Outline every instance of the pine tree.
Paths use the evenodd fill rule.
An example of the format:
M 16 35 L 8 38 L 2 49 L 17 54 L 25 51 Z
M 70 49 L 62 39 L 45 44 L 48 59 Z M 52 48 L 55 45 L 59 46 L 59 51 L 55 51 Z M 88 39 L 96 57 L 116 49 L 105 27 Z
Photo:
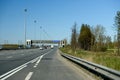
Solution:
M 118 11 L 116 16 L 115 17 L 115 24 L 117 28 L 117 34 L 118 46 L 118 55 L 120 55 L 120 49 L 119 51 L 120 47 L 120 11 Z
M 93 36 L 90 29 L 90 26 L 86 24 L 82 24 L 79 37 L 78 40 L 78 42 L 81 48 L 85 50 L 90 50 L 92 40 L 91 42 L 92 39 L 92 35 Z

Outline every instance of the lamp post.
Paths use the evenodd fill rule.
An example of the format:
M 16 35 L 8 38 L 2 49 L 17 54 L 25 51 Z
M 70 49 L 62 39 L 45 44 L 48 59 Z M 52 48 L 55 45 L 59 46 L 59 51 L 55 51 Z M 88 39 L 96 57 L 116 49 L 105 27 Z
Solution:
M 41 32 L 42 26 L 40 26 L 40 45 L 42 43 L 41 40 Z
M 25 19 L 24 26 L 24 33 L 25 39 L 24 42 L 25 40 L 24 47 L 25 49 L 26 47 L 26 15 L 27 9 L 24 9 L 25 14 L 25 18 L 23 19 Z
M 34 30 L 35 28 L 34 33 L 34 38 L 36 41 L 36 22 L 38 21 L 34 20 L 35 26 Z

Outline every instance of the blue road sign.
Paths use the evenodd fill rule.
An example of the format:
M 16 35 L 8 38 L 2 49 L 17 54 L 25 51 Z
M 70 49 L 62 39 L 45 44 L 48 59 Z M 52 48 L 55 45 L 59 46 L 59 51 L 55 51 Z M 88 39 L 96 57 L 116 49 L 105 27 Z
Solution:
M 61 41 L 59 40 L 53 40 L 53 42 L 57 43 Z

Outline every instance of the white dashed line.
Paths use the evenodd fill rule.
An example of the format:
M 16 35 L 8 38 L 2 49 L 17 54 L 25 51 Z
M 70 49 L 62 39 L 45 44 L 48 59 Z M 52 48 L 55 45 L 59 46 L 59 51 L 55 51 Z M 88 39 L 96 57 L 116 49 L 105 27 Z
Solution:
M 34 68 L 36 68 L 41 60 L 43 56 L 44 56 L 52 51 L 52 50 L 40 56 L 38 60 L 34 66 Z
M 39 59 L 34 66 L 35 69 L 41 60 L 43 56 L 43 55 L 39 57 Z
M 12 58 L 14 56 L 9 56 L 6 58 Z
M 30 79 L 33 74 L 33 72 L 28 72 L 30 73 L 26 76 L 25 80 L 30 80 Z
M 20 54 L 23 56 L 25 54 Z
M 0 80 L 4 80 L 10 77 L 10 76 L 12 76 L 12 75 L 25 68 L 25 67 L 27 67 L 27 66 L 29 63 L 33 63 L 36 62 L 35 67 L 37 67 L 37 65 L 39 64 L 43 56 L 45 56 L 47 54 L 50 53 L 52 50 L 32 60 L 29 61 L 30 61 L 25 63 L 26 63 L 14 69 L 9 71 L 10 71 L 2 75 L 0 75 Z M 31 76 L 33 75 L 33 72 L 29 72 L 29 74 L 26 76 L 25 80 L 30 80 Z M 8 56 L 7 58 L 12 58 L 13 56 Z M 37 62 L 36 61 L 37 61 Z

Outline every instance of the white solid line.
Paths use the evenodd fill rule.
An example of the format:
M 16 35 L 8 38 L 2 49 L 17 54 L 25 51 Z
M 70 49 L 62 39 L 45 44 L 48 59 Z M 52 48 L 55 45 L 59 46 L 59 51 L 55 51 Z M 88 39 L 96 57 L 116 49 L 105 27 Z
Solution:
M 26 63 L 10 71 L 6 72 L 5 74 L 2 75 L 0 75 L 0 80 L 4 80 L 11 76 L 17 72 L 23 69 L 23 68 L 27 67 L 27 64 L 36 62 L 38 66 L 38 64 L 40 61 L 37 61 L 40 58 L 40 60 L 42 59 L 43 56 L 49 53 L 53 50 L 50 51 L 44 54 L 42 56 L 35 58 L 34 59 L 29 61 L 30 61 L 25 63 Z M 37 62 L 36 61 L 37 61 Z M 36 67 L 37 67 L 37 66 Z
M 30 80 L 31 76 L 32 76 L 33 72 L 28 72 L 30 73 L 26 76 L 25 80 Z
M 32 63 L 36 62 L 39 58 L 40 57 L 38 57 L 34 59 L 30 62 Z
M 26 67 L 27 66 L 24 66 L 20 68 L 6 76 L 1 79 L 0 80 L 4 80 L 16 73 Z
M 34 66 L 35 69 L 41 60 L 42 58 L 42 57 L 51 52 L 53 51 L 51 49 L 50 51 L 40 56 L 39 59 Z
M 36 62 L 38 65 L 41 60 L 43 56 L 44 55 L 40 56 L 39 60 Z
M 28 66 L 26 65 L 30 63 L 34 61 L 33 60 L 37 59 L 38 57 L 34 59 L 28 62 L 27 62 L 24 64 L 8 72 L 2 75 L 0 75 L 0 79 L 1 80 L 1 78 L 2 78 L 10 74 L 11 73 L 12 73 L 21 68 L 25 66 Z
M 39 58 L 39 59 L 34 66 L 35 69 L 41 60 L 43 56 L 42 54 Z
M 53 51 L 54 50 L 51 50 L 46 53 L 42 55 L 44 56 L 49 53 Z
M 0 77 L 1 78 L 7 75 L 8 75 L 13 72 L 19 69 L 27 66 L 28 65 L 22 65 L 18 67 L 2 75 Z

